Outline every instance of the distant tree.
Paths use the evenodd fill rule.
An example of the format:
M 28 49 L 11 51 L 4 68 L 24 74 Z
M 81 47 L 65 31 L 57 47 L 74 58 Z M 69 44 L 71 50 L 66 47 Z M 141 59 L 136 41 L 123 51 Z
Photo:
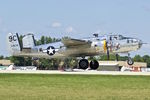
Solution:
M 66 36 L 61 39 L 70 39 L 70 37 Z
M 14 62 L 14 65 L 19 66 L 31 66 L 32 65 L 32 61 L 31 57 L 25 57 L 27 58 L 23 57 L 18 57 L 12 56 L 8 58 L 10 59 L 13 64 Z
M 58 69 L 58 68 L 60 61 L 59 61 L 56 59 L 48 59 L 40 58 L 38 64 L 39 62 L 38 66 L 39 64 L 38 68 L 43 70 L 47 70 Z
M 62 39 L 53 38 L 45 36 L 42 36 L 39 40 L 35 40 L 36 44 L 36 45 L 49 44 L 47 43 L 57 42 L 61 40 Z
M 144 55 L 142 58 L 144 62 L 147 62 L 148 61 L 150 57 L 148 55 Z
M 35 40 L 36 46 L 41 45 L 41 41 L 39 40 Z
M 61 60 L 57 58 L 53 58 L 55 59 L 51 59 L 53 66 L 50 67 L 53 69 L 58 69 L 59 66 L 61 62 Z
M 10 57 L 5 57 L 6 60 L 10 60 Z
M 45 37 L 43 35 L 41 38 L 41 44 L 45 44 Z
M 19 57 L 11 56 L 10 59 L 12 63 L 13 61 L 14 65 L 19 66 L 24 66 L 24 62 L 25 63 L 24 57 Z
M 46 44 L 51 43 L 53 41 L 51 37 L 46 37 L 45 40 L 46 40 Z
M 28 57 L 24 58 L 24 66 L 32 66 L 32 58 L 31 57 Z
M 135 60 L 133 61 L 139 62 L 143 62 L 143 60 L 141 56 L 140 55 L 136 55 L 133 59 Z
M 1 55 L 0 58 L 0 60 L 4 59 L 4 56 Z
M 102 55 L 104 56 L 100 56 L 99 59 L 100 60 L 105 61 L 109 60 L 108 59 L 107 55 Z M 116 56 L 112 54 L 110 54 L 110 60 L 114 61 L 115 59 L 116 61 Z
M 87 59 L 91 61 L 92 60 L 98 60 L 99 59 L 100 61 L 101 57 L 99 56 L 98 58 L 94 57 L 90 57 Z
M 78 61 L 76 58 L 67 58 L 64 60 L 64 64 L 65 68 L 73 68 L 77 67 Z
M 128 56 L 119 56 L 119 61 L 126 61 L 128 58 Z
M 150 67 L 150 56 L 146 55 L 145 55 L 142 57 L 144 62 L 146 62 L 148 67 Z
M 39 59 L 39 69 L 41 70 L 43 70 L 48 66 L 50 65 L 47 63 L 47 59 Z

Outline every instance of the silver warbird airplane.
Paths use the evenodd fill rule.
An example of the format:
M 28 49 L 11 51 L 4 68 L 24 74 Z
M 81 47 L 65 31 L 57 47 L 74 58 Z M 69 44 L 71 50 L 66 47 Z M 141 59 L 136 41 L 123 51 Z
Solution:
M 66 38 L 63 39 L 59 42 L 51 43 L 38 46 L 36 46 L 33 34 L 28 34 L 24 36 L 22 40 L 23 41 L 23 45 L 22 48 L 19 41 L 19 37 L 17 33 L 9 33 L 7 37 L 8 45 L 9 50 L 13 56 L 19 56 L 41 58 L 45 58 L 49 59 L 54 58 L 59 58 L 76 57 L 80 57 L 83 59 L 80 59 L 79 64 L 79 68 L 82 69 L 86 69 L 89 67 L 92 69 L 96 69 L 100 66 L 99 65 L 98 61 L 94 60 L 89 63 L 87 59 L 84 58 L 87 57 L 91 57 L 99 55 L 107 55 L 108 59 L 110 54 L 116 54 L 116 59 L 118 59 L 118 54 L 123 53 L 127 53 L 128 55 L 130 51 L 135 51 L 141 48 L 142 44 L 143 44 L 141 40 L 134 38 L 129 37 L 125 37 L 121 35 L 115 35 L 109 34 L 111 35 L 98 36 L 98 34 L 92 34 L 94 35 L 93 37 L 80 39 Z M 129 55 L 128 58 L 127 62 L 129 65 L 133 65 L 135 63 L 134 62 Z

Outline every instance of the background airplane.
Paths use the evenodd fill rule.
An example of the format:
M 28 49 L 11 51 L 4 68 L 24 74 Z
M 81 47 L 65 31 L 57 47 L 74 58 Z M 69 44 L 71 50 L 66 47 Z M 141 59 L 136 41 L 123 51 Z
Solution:
M 75 57 L 79 57 L 83 58 L 79 61 L 79 68 L 83 69 L 87 69 L 90 66 L 91 69 L 96 69 L 100 66 L 99 65 L 98 61 L 94 60 L 89 63 L 87 59 L 85 59 L 85 57 L 90 56 L 92 57 L 98 55 L 103 55 L 107 54 L 108 60 L 110 54 L 116 54 L 116 59 L 118 59 L 118 54 L 122 53 L 126 53 L 128 54 L 128 58 L 127 62 L 129 65 L 133 65 L 134 63 L 129 54 L 130 51 L 135 51 L 141 48 L 143 43 L 141 40 L 134 38 L 129 37 L 125 37 L 121 35 L 115 35 L 109 34 L 111 35 L 98 36 L 98 34 L 93 34 L 94 36 L 92 37 L 80 39 L 67 38 L 63 38 L 61 41 L 47 44 L 43 45 L 36 46 L 35 40 L 33 34 L 28 34 L 23 37 L 22 41 L 23 46 L 21 48 L 21 43 L 20 43 L 18 34 L 16 33 L 9 33 L 7 37 L 8 46 L 9 50 L 13 56 L 23 56 L 28 57 L 45 58 L 49 59 L 54 58 L 58 58 Z

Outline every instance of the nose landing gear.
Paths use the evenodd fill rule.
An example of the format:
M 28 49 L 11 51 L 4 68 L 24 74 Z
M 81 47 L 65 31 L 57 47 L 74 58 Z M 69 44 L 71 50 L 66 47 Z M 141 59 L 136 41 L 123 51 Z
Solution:
M 129 52 L 128 55 L 127 64 L 131 66 L 132 65 L 134 64 L 134 60 L 131 58 Z M 118 57 L 119 57 L 117 53 L 116 55 L 116 61 L 119 61 Z
M 134 63 L 133 59 L 131 58 L 129 53 L 128 52 L 128 57 L 127 64 L 129 65 L 133 65 Z
M 130 56 L 127 61 L 128 65 L 133 65 L 134 63 L 134 62 Z

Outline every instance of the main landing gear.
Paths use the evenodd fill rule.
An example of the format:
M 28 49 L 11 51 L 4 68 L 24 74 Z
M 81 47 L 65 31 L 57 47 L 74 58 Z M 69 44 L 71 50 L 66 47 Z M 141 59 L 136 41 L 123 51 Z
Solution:
M 79 63 L 79 68 L 82 69 L 88 69 L 86 68 L 90 67 L 90 69 L 96 70 L 99 66 L 99 64 L 97 60 L 93 60 L 89 63 L 87 59 L 84 58 L 80 60 Z M 128 54 L 128 57 L 127 64 L 131 66 L 132 65 L 134 64 L 134 60 L 130 57 L 130 54 Z M 117 53 L 116 56 L 116 60 L 119 61 L 119 57 L 118 59 L 119 55 Z
M 89 66 L 90 65 L 90 68 L 94 70 L 96 70 L 99 66 L 99 64 L 97 60 L 94 60 L 90 62 L 90 64 L 89 63 L 87 59 L 81 59 L 79 62 L 79 68 L 82 69 L 87 69 Z

